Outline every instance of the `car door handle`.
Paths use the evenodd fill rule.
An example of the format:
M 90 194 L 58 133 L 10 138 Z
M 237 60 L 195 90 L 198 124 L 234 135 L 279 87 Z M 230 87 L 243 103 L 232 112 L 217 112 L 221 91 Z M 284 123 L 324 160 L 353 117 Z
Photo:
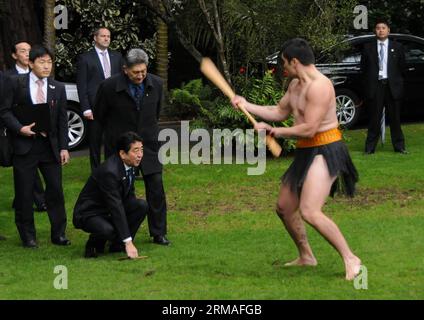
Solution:
M 415 71 L 415 67 L 410 67 L 412 68 L 408 68 L 408 71 Z

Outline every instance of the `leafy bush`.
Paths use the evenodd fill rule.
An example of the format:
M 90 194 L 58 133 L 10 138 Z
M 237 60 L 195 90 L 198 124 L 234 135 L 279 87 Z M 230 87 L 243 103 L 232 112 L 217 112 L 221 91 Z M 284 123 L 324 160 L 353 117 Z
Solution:
M 196 79 L 182 86 L 182 88 L 172 90 L 170 96 L 171 104 L 167 113 L 179 119 L 194 119 L 191 123 L 191 129 L 198 128 L 204 128 L 213 129 L 217 128 L 234 130 L 239 129 L 243 130 L 252 128 L 252 126 L 243 113 L 234 109 L 226 97 L 223 97 L 217 89 L 212 89 L 207 85 L 204 86 L 201 79 Z M 260 105 L 276 105 L 283 95 L 283 91 L 274 79 L 274 77 L 271 72 L 266 72 L 262 79 L 241 77 L 235 79 L 235 83 L 236 91 L 247 98 L 251 102 Z M 280 141 L 285 152 L 291 152 L 295 147 L 294 141 L 289 139 L 281 139 Z M 294 123 L 291 117 L 288 120 L 271 124 L 275 126 L 290 126 Z
M 202 105 L 206 105 L 211 102 L 210 100 L 212 96 L 212 89 L 208 85 L 204 86 L 201 79 L 196 79 L 184 84 L 184 82 L 180 89 L 175 89 L 171 90 L 169 97 L 169 104 L 166 108 L 165 113 L 166 116 L 180 120 L 190 120 L 194 118 L 199 115 L 199 111 Z
M 93 46 L 93 37 L 92 32 L 97 28 L 101 26 L 109 28 L 112 34 L 110 48 L 119 51 L 123 53 L 129 49 L 135 47 L 141 47 L 146 51 L 152 60 L 155 56 L 155 50 L 154 39 L 147 39 L 143 42 L 139 37 L 140 31 L 140 27 L 138 13 L 139 4 L 125 0 L 118 0 L 114 1 L 104 0 L 89 1 L 71 0 L 63 0 L 63 3 L 69 11 L 71 17 L 69 30 L 58 31 L 56 46 L 56 75 L 60 79 L 72 80 L 76 70 L 76 61 L 79 54 L 90 50 Z

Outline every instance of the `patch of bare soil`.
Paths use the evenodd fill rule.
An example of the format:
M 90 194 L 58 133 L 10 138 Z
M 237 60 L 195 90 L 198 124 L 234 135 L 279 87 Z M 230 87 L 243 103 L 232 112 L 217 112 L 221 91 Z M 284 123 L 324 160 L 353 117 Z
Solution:
M 337 203 L 345 203 L 354 206 L 369 206 L 381 204 L 390 201 L 394 202 L 399 203 L 401 207 L 407 206 L 407 204 L 413 201 L 419 200 L 424 198 L 424 191 L 415 189 L 403 190 L 405 189 L 387 188 L 374 189 L 368 188 L 359 188 L 356 193 L 354 198 L 345 197 L 341 196 L 335 196 L 333 201 Z

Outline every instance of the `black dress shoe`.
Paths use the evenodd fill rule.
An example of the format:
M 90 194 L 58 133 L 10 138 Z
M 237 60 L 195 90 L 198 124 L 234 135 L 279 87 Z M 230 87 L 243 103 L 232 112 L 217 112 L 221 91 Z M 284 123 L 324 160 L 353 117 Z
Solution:
M 164 236 L 154 236 L 153 241 L 154 243 L 162 245 L 169 245 L 170 243 L 170 241 Z
M 70 240 L 69 240 L 64 236 L 62 236 L 58 238 L 52 238 L 51 240 L 53 244 L 62 246 L 66 246 L 71 244 Z
M 366 150 L 365 152 L 365 156 L 366 155 L 374 154 L 376 152 L 373 150 Z
M 23 247 L 27 248 L 31 248 L 33 249 L 38 248 L 37 242 L 35 240 L 31 239 L 32 240 L 24 241 L 23 243 Z
M 397 153 L 405 154 L 409 154 L 408 153 L 405 149 L 398 149 L 394 151 Z
M 45 203 L 43 203 L 41 204 L 36 206 L 36 207 L 35 211 L 38 212 L 42 212 L 47 211 L 47 207 Z
M 84 257 L 87 258 L 96 258 L 98 257 L 96 247 L 92 246 L 90 242 L 88 241 L 87 241 L 85 249 Z

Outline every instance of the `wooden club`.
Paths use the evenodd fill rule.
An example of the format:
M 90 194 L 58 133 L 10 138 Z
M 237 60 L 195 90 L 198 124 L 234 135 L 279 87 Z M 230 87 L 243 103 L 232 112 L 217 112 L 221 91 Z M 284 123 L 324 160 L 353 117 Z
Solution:
M 214 64 L 211 59 L 206 57 L 201 60 L 200 69 L 202 73 L 230 99 L 232 99 L 235 95 L 235 93 Z M 281 153 L 282 149 L 281 147 L 275 139 L 268 134 L 266 137 L 266 144 L 269 150 L 270 150 L 274 157 L 279 157 Z M 244 113 L 254 126 L 257 122 L 249 112 L 243 106 L 239 105 L 240 110 Z

